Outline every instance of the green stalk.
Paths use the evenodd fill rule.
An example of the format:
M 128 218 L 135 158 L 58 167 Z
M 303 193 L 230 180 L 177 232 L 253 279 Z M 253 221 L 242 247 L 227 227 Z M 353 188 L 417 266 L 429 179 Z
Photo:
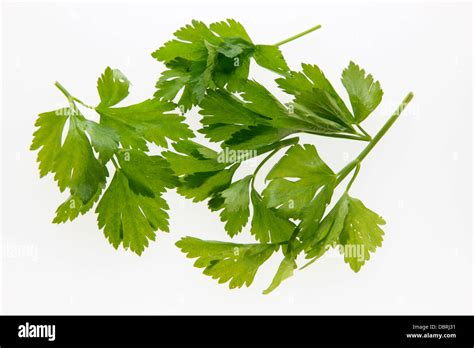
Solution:
M 96 110 L 95 109 L 95 108 L 83 102 L 77 98 L 71 95 L 63 85 L 57 81 L 56 81 L 54 85 L 65 95 L 71 105 L 71 106 L 75 106 L 75 102 L 77 102 L 84 106 L 85 107 Z
M 360 165 L 362 161 L 370 152 L 378 142 L 386 133 L 398 118 L 403 111 L 406 107 L 413 97 L 413 93 L 411 91 L 403 100 L 397 109 L 387 121 L 384 125 L 357 157 L 356 159 L 352 161 L 343 168 L 337 175 L 335 186 L 337 186 L 344 180 L 347 175 L 351 173 L 354 168 L 356 169 L 353 176 L 350 181 L 346 188 L 346 192 L 350 189 L 358 174 L 360 169 Z M 314 258 L 302 267 L 298 269 L 302 270 L 307 267 L 316 261 L 321 255 Z M 301 221 L 295 229 L 296 235 L 301 223 Z
M 68 92 L 64 86 L 57 81 L 54 84 L 63 94 L 68 100 L 72 107 L 74 104 L 74 99 L 72 95 Z
M 356 125 L 359 130 L 370 140 L 372 139 L 371 137 L 360 124 L 358 124 Z
M 255 179 L 258 173 L 265 163 L 280 150 L 285 147 L 295 144 L 298 142 L 299 138 L 290 138 L 282 141 L 281 142 L 274 150 L 261 161 L 255 170 L 252 176 L 252 187 L 256 192 L 254 184 L 255 180 Z
M 362 141 L 366 141 L 366 142 L 371 140 L 371 137 L 366 135 L 356 134 L 358 135 L 342 134 L 331 134 L 318 132 L 308 131 L 300 131 L 303 133 L 317 135 L 327 137 L 345 139 L 355 140 Z
M 361 163 L 374 147 L 392 126 L 406 107 L 413 97 L 413 93 L 411 91 L 404 99 L 397 109 L 387 121 L 384 125 L 357 157 L 343 168 L 337 175 L 336 186 L 345 179 L 345 178 L 355 167 Z
M 286 43 L 290 42 L 299 38 L 305 35 L 317 30 L 317 29 L 321 28 L 321 25 L 317 25 L 317 26 L 311 28 L 307 30 L 293 36 L 274 44 L 276 46 L 280 46 Z
M 360 170 L 360 163 L 357 163 L 354 173 L 351 179 L 346 188 L 346 192 L 348 192 L 350 189 L 358 174 Z

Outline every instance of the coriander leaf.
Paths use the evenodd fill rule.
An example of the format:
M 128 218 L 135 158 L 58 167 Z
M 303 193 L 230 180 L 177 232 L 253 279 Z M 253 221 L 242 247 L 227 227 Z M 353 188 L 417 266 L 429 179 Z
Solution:
M 379 226 L 385 224 L 385 221 L 378 215 L 364 206 L 360 200 L 350 197 L 346 191 L 326 217 L 322 220 L 314 237 L 312 245 L 307 255 L 307 258 L 318 258 L 330 247 L 339 244 L 345 260 L 355 272 L 358 272 L 365 262 L 370 259 L 370 252 L 375 252 L 376 248 L 381 246 L 383 233 Z
M 334 176 L 334 173 L 320 157 L 314 145 L 308 144 L 301 145 L 295 144 L 290 148 L 280 160 L 271 170 L 267 176 L 266 180 L 282 177 L 303 178 L 312 175 Z
M 250 175 L 242 179 L 234 182 L 227 188 L 220 193 L 220 197 L 223 199 L 222 203 L 223 209 L 220 215 L 221 217 L 221 221 L 226 221 L 225 228 L 229 235 L 232 237 L 239 233 L 246 224 L 247 224 L 250 213 L 249 206 L 249 187 L 252 176 Z
M 263 122 L 268 121 L 268 119 L 246 107 L 241 100 L 224 90 L 220 89 L 215 91 L 209 91 L 207 95 L 200 104 L 200 110 L 199 112 L 203 117 L 201 122 L 205 125 L 225 124 L 232 125 L 256 125 Z
M 53 165 L 52 171 L 55 173 L 54 178 L 56 180 L 61 191 L 70 188 L 71 194 L 76 195 L 86 204 L 105 183 L 108 172 L 105 166 L 95 158 L 90 142 L 76 117 L 71 115 L 69 129 L 67 135 L 62 146 L 56 154 Z
M 203 145 L 197 143 L 190 140 L 183 140 L 172 145 L 178 152 L 192 156 L 198 159 L 207 160 L 205 159 L 218 160 L 218 153 L 215 151 Z
M 101 116 L 101 124 L 113 129 L 120 135 L 120 142 L 123 148 L 130 148 L 139 150 L 148 151 L 147 141 L 152 142 L 159 146 L 167 147 L 167 139 L 176 141 L 193 137 L 193 133 L 183 121 L 185 118 L 171 112 L 176 108 L 173 104 L 160 101 L 156 99 L 150 99 L 143 102 L 125 107 L 115 108 L 109 108 L 97 107 L 97 111 Z
M 356 133 L 351 125 L 355 122 L 354 118 L 341 98 L 327 79 L 319 67 L 315 65 L 302 64 L 302 72 L 292 73 L 287 77 L 275 79 L 279 86 L 286 92 L 295 96 L 295 106 L 302 107 L 313 113 L 318 117 L 337 123 L 344 128 L 347 133 Z
M 251 126 L 246 129 L 242 129 L 232 135 L 231 138 L 224 142 L 224 147 L 227 147 L 232 150 L 245 150 L 249 151 L 255 150 L 262 154 L 262 149 L 267 148 L 269 144 L 272 144 L 278 142 L 289 135 L 294 133 L 292 130 L 275 128 L 267 126 Z
M 217 34 L 222 38 L 230 37 L 240 38 L 250 43 L 253 41 L 250 38 L 242 24 L 238 22 L 233 19 L 228 19 L 225 21 L 216 22 L 210 24 L 210 28 L 213 32 Z
M 121 243 L 125 249 L 129 249 L 134 252 L 140 255 L 148 245 L 148 240 L 155 240 L 155 231 L 159 229 L 163 231 L 168 231 L 168 215 L 166 212 L 168 206 L 165 200 L 157 195 L 153 198 L 136 194 L 130 187 L 130 182 L 125 173 L 121 170 L 117 170 L 109 186 L 102 197 L 96 209 L 98 216 L 98 224 L 100 229 L 104 228 L 104 234 L 112 245 L 117 248 Z
M 164 192 L 169 188 L 173 188 L 179 185 L 178 179 L 174 174 L 170 167 L 169 163 L 163 158 L 159 156 L 149 156 L 142 152 L 137 150 L 122 150 L 117 153 L 118 162 L 123 172 L 127 177 L 129 182 L 130 187 L 134 193 L 145 196 L 154 197 Z
M 91 143 L 93 147 L 99 154 L 99 160 L 104 164 L 108 162 L 118 148 L 119 144 L 119 136 L 114 130 L 103 125 L 89 120 L 83 120 L 82 123 L 83 129 L 90 135 Z
M 291 71 L 289 75 L 284 77 L 278 78 L 275 80 L 280 88 L 286 93 L 296 96 L 297 95 L 304 91 L 311 91 L 314 86 L 311 80 L 307 78 L 305 74 L 302 72 Z
M 190 75 L 189 75 L 187 70 L 179 66 L 174 69 L 164 71 L 161 75 L 156 85 L 157 90 L 155 94 L 156 97 L 161 98 L 165 100 L 173 100 L 181 89 L 185 88 L 190 79 Z M 184 104 L 181 100 L 178 104 Z
M 266 45 L 254 45 L 242 25 L 234 20 L 228 18 L 227 22 L 216 22 L 207 27 L 204 23 L 194 20 L 191 25 L 184 26 L 174 34 L 177 39 L 166 43 L 151 55 L 155 58 L 164 63 L 167 69 L 160 78 L 156 86 L 158 90 L 154 96 L 170 101 L 175 99 L 179 91 L 184 89 L 178 103 L 186 110 L 200 103 L 206 92 L 217 87 L 226 87 L 231 91 L 239 91 L 242 81 L 248 79 L 250 60 L 253 56 L 258 65 L 281 74 L 287 73 L 289 69 L 278 47 Z
M 228 164 L 218 161 L 217 156 L 218 156 L 217 152 L 191 141 L 182 141 L 173 145 L 176 150 L 183 154 L 180 154 L 169 151 L 164 152 L 163 154 L 169 163 L 175 174 L 179 176 L 184 175 L 190 175 L 201 172 L 210 172 L 222 170 L 228 166 Z M 208 151 L 203 155 L 203 150 Z
M 370 259 L 370 252 L 375 252 L 377 246 L 381 248 L 384 232 L 378 225 L 384 225 L 385 221 L 377 214 L 364 206 L 362 202 L 356 198 L 348 197 L 349 201 L 349 209 L 345 220 L 344 227 L 339 237 L 339 242 L 343 248 L 345 262 L 349 264 L 351 268 L 354 272 L 358 272 L 365 262 Z
M 317 116 L 306 111 L 300 112 L 300 108 L 293 110 L 288 109 L 277 100 L 265 87 L 254 81 L 246 81 L 241 83 L 240 88 L 241 93 L 237 95 L 223 89 L 208 92 L 206 96 L 200 104 L 201 109 L 199 113 L 204 116 L 201 121 L 204 127 L 198 131 L 213 141 L 223 141 L 222 147 L 228 147 L 234 149 L 259 149 L 267 145 L 278 141 L 291 134 L 299 132 L 305 132 L 324 135 L 341 133 L 347 130 L 336 122 Z
M 192 91 L 193 96 L 193 100 L 200 102 L 204 98 L 206 91 L 208 87 L 214 87 L 212 79 L 213 73 L 217 63 L 218 51 L 217 47 L 205 41 L 204 44 L 207 50 L 207 55 L 206 59 L 205 64 L 199 64 L 197 63 L 192 66 L 197 67 L 196 69 L 191 71 L 191 78 L 189 82 L 190 84 L 194 84 Z
M 268 121 L 283 118 L 288 118 L 288 109 L 278 101 L 278 99 L 274 96 L 261 84 L 253 80 L 248 80 L 241 86 L 241 95 L 245 103 L 244 106 Z
M 304 209 L 314 197 L 318 189 L 335 181 L 335 174 L 324 162 L 319 156 L 314 145 L 307 144 L 303 146 L 294 144 L 271 170 L 268 174 L 266 179 L 271 181 L 262 193 L 266 206 L 270 208 L 277 208 L 279 213 L 286 218 L 292 218 L 299 219 Z M 294 181 L 288 179 L 298 179 L 300 180 Z
M 343 71 L 341 80 L 349 95 L 350 100 L 355 118 L 358 123 L 362 122 L 369 114 L 373 112 L 380 103 L 383 96 L 383 92 L 378 81 L 374 81 L 373 77 L 369 73 L 366 77 L 365 71 L 351 61 L 348 67 Z
M 204 274 L 218 280 L 219 284 L 229 282 L 229 288 L 239 288 L 245 285 L 250 286 L 259 268 L 279 247 L 271 244 L 239 244 L 214 241 L 207 241 L 196 238 L 186 237 L 175 243 L 189 258 L 197 258 L 194 266 L 198 268 L 204 268 Z
M 115 105 L 128 96 L 129 92 L 129 87 L 130 83 L 124 74 L 120 70 L 107 67 L 104 72 L 98 80 L 97 84 L 97 88 L 99 93 L 101 102 L 100 101 L 99 107 L 109 107 Z
M 195 61 L 200 60 L 206 57 L 206 50 L 204 42 L 196 42 L 194 43 L 184 42 L 176 40 L 172 40 L 167 42 L 159 49 L 152 53 L 152 56 L 156 59 L 160 61 L 172 61 L 178 58 L 185 59 L 191 61 Z
M 225 189 L 230 185 L 233 175 L 240 164 L 228 163 L 223 161 L 218 157 L 218 153 L 204 146 L 191 141 L 182 141 L 174 144 L 175 150 L 182 153 L 180 154 L 168 151 L 163 154 L 174 173 L 180 177 L 180 184 L 177 190 L 179 194 L 183 195 L 184 197 L 191 198 L 196 202 L 204 200 Z
M 270 45 L 256 45 L 253 57 L 258 65 L 262 67 L 280 74 L 285 74 L 289 72 L 289 68 L 278 46 Z
M 56 211 L 56 215 L 53 220 L 53 223 L 59 224 L 60 223 L 64 223 L 68 221 L 72 221 L 76 218 L 81 214 L 82 215 L 89 211 L 98 200 L 102 192 L 102 188 L 99 188 L 91 200 L 85 204 L 82 201 L 77 195 L 72 195 L 68 197 L 68 199 L 59 206 Z
M 321 222 L 320 222 L 316 231 L 312 237 L 312 246 L 307 254 L 307 258 L 318 258 L 330 247 L 335 246 L 340 235 L 344 227 L 344 223 L 349 209 L 349 196 L 345 193 Z
M 108 174 L 105 164 L 110 158 L 118 145 L 116 134 L 111 130 L 97 123 L 86 120 L 76 107 L 71 107 L 40 114 L 36 124 L 39 129 L 35 132 L 31 150 L 40 150 L 37 157 L 40 164 L 40 175 L 43 176 L 50 172 L 54 173 L 55 178 L 61 191 L 69 187 L 71 196 L 59 207 L 53 222 L 57 223 L 72 220 L 80 213 L 84 213 L 89 210 L 97 199 L 101 192 Z M 65 125 L 69 119 L 67 134 L 63 143 L 62 136 Z M 94 156 L 93 147 L 99 154 L 99 160 Z
M 270 285 L 267 289 L 263 291 L 263 294 L 268 294 L 274 290 L 285 280 L 292 276 L 294 271 L 297 267 L 294 257 L 290 256 L 286 256 L 282 261 Z
M 30 150 L 39 150 L 37 160 L 39 163 L 40 177 L 42 177 L 53 171 L 54 161 L 57 154 L 60 150 L 62 145 L 62 135 L 65 124 L 68 119 L 69 107 L 57 110 L 40 114 L 35 124 L 38 128 L 33 135 L 33 141 Z
M 202 201 L 227 188 L 231 184 L 232 178 L 239 164 L 237 164 L 229 168 L 218 171 L 210 172 L 200 172 L 187 176 L 181 181 L 181 185 L 177 188 L 177 192 L 187 198 L 193 198 L 194 202 Z
M 190 26 L 189 24 L 177 30 L 174 34 L 178 39 L 186 42 L 190 42 L 194 43 L 203 40 L 207 41 L 212 44 L 217 45 L 221 42 L 216 35 L 207 27 L 205 23 L 197 20 L 192 20 L 192 24 Z
M 273 243 L 280 243 L 288 240 L 293 232 L 295 225 L 291 222 L 281 217 L 273 210 L 267 207 L 258 193 L 253 189 L 251 193 L 251 198 L 253 206 L 253 217 L 251 225 L 251 232 L 259 242 L 264 243 L 272 242 Z
M 322 188 L 310 202 L 303 209 L 301 215 L 301 220 L 299 237 L 304 241 L 311 240 L 314 236 L 319 227 L 320 222 L 331 200 L 333 194 L 334 188 L 334 182 L 331 182 Z

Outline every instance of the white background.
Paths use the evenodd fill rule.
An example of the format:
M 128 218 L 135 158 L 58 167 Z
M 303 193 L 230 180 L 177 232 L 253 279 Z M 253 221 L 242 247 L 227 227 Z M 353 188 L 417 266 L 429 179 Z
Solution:
M 9 314 L 467 314 L 472 312 L 472 173 L 471 122 L 472 67 L 471 4 L 407 4 L 270 2 L 172 2 L 168 3 L 76 3 L 62 4 L 4 3 L 2 25 L 3 70 L 2 149 L 2 312 Z M 91 213 L 63 226 L 50 224 L 56 207 L 65 198 L 51 178 L 39 179 L 35 154 L 28 150 L 37 114 L 66 105 L 65 99 L 52 85 L 57 79 L 76 96 L 91 104 L 97 103 L 96 79 L 107 65 L 121 69 L 134 84 L 126 103 L 137 102 L 153 95 L 155 81 L 164 67 L 149 54 L 171 37 L 174 31 L 194 18 L 209 22 L 229 17 L 242 21 L 254 42 L 271 44 L 318 24 L 323 24 L 323 29 L 282 47 L 290 66 L 297 70 L 301 61 L 319 65 L 345 98 L 339 78 L 344 67 L 352 59 L 381 81 L 385 94 L 382 104 L 366 123 L 366 129 L 374 134 L 410 90 L 416 94 L 413 103 L 364 162 L 351 193 L 387 220 L 385 242 L 359 274 L 354 274 L 338 255 L 328 255 L 287 281 L 271 295 L 265 296 L 260 293 L 270 282 L 280 260 L 275 256 L 261 268 L 252 287 L 232 291 L 204 275 L 173 245 L 181 236 L 192 235 L 207 239 L 228 240 L 217 214 L 209 212 L 205 204 L 193 204 L 171 192 L 167 195 L 171 208 L 171 234 L 161 233 L 141 257 L 110 246 L 96 226 L 96 216 Z M 364 144 L 318 137 L 304 137 L 305 141 L 315 144 L 323 158 L 337 171 L 360 151 Z M 286 96 L 276 90 L 271 73 L 255 68 L 251 73 L 286 101 Z M 189 123 L 196 129 L 199 119 L 196 113 L 188 113 Z M 250 164 L 239 176 L 252 169 Z

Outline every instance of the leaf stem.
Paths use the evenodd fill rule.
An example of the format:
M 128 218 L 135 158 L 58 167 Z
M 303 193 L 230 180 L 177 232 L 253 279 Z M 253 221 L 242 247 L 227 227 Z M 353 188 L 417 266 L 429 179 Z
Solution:
M 372 138 L 371 137 L 360 124 L 356 124 L 357 127 L 365 136 L 369 138 L 369 142 Z
M 95 110 L 95 107 L 92 106 L 87 104 L 75 97 L 73 97 L 73 100 L 79 103 L 85 107 L 90 109 Z
M 334 138 L 338 138 L 355 140 L 362 141 L 369 141 L 372 139 L 369 134 L 365 135 L 359 135 L 339 134 L 327 134 L 316 132 L 306 131 L 302 131 L 303 133 L 310 134 Z
M 290 138 L 288 139 L 282 140 L 275 149 L 262 160 L 257 167 L 252 175 L 252 189 L 255 190 L 254 182 L 257 175 L 260 170 L 266 162 L 280 150 L 285 147 L 295 144 L 298 142 L 299 138 Z
M 347 186 L 345 191 L 348 192 L 350 189 L 358 174 L 360 170 L 360 163 L 361 162 L 357 163 L 354 173 L 350 181 Z
M 64 95 L 68 100 L 71 105 L 71 107 L 75 107 L 75 102 L 77 102 L 84 106 L 85 107 L 95 110 L 95 107 L 89 105 L 83 102 L 79 99 L 71 95 L 63 85 L 57 81 L 54 84 Z
M 261 161 L 255 170 L 252 176 L 252 189 L 256 191 L 255 188 L 255 184 L 254 186 L 255 179 L 258 173 L 265 163 L 281 149 L 280 147 L 279 147 L 275 149 Z
M 68 100 L 72 107 L 74 104 L 74 98 L 67 90 L 62 84 L 57 81 L 54 84 L 63 94 Z
M 275 46 L 280 46 L 286 43 L 290 42 L 303 36 L 317 30 L 317 29 L 321 28 L 321 25 L 317 25 L 307 30 L 295 35 L 290 37 L 275 44 Z
M 360 169 L 360 165 L 362 161 L 370 152 L 378 142 L 386 133 L 398 118 L 403 111 L 406 107 L 413 97 L 413 93 L 411 91 L 403 100 L 397 109 L 387 121 L 384 125 L 379 131 L 355 159 L 348 164 L 338 173 L 336 178 L 335 187 L 339 185 L 343 181 L 347 175 L 351 173 L 354 168 L 356 168 L 355 172 L 346 189 L 346 193 L 349 190 L 358 174 Z M 302 267 L 305 268 L 314 262 L 319 257 L 317 257 Z M 297 229 L 301 226 L 301 221 L 296 228 Z
M 345 178 L 355 167 L 361 163 L 379 141 L 386 133 L 398 118 L 403 111 L 406 107 L 413 97 L 413 93 L 411 91 L 403 100 L 397 109 L 373 138 L 355 159 L 345 166 L 337 175 L 336 186 L 345 179 Z

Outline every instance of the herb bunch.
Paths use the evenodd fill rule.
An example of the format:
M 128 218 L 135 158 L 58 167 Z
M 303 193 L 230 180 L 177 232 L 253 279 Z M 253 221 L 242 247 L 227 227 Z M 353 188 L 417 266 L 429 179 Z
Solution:
M 117 107 L 129 94 L 130 83 L 122 72 L 108 67 L 98 79 L 97 86 L 100 101 L 97 106 L 91 106 L 72 95 L 60 84 L 55 84 L 67 99 L 66 107 L 39 115 L 31 149 L 38 150 L 40 177 L 52 173 L 61 191 L 69 191 L 69 197 L 57 209 L 53 223 L 71 221 L 95 207 L 99 227 L 114 247 L 122 246 L 140 255 L 156 235 L 156 230 L 168 232 L 169 206 L 162 196 L 168 189 L 176 189 L 179 194 L 195 202 L 206 201 L 210 210 L 219 214 L 227 234 L 231 238 L 242 232 L 248 224 L 256 243 L 246 244 L 204 240 L 192 237 L 184 237 L 175 244 L 207 275 L 234 288 L 250 285 L 261 265 L 274 254 L 280 254 L 281 262 L 272 282 L 263 293 L 269 293 L 292 275 L 300 258 L 306 259 L 305 267 L 317 260 L 330 248 L 338 248 L 353 271 L 358 272 L 383 241 L 382 218 L 349 193 L 365 158 L 393 124 L 414 95 L 410 92 L 383 127 L 373 137 L 361 126 L 381 102 L 383 95 L 381 84 L 352 61 L 343 71 L 341 80 L 350 101 L 349 108 L 317 65 L 302 64 L 299 72 L 289 68 L 279 47 L 319 28 L 315 27 L 273 45 L 254 44 L 242 25 L 233 19 L 208 25 L 196 20 L 175 32 L 175 39 L 167 42 L 151 55 L 166 66 L 158 80 L 154 97 L 137 104 Z M 300 144 L 298 133 L 367 142 L 366 146 L 358 156 L 339 171 L 332 170 L 319 155 L 314 144 Z M 277 74 L 276 82 L 280 89 L 291 97 L 292 103 L 283 104 L 263 85 L 249 77 L 251 60 Z M 195 135 L 186 125 L 184 113 L 198 107 L 202 127 L 198 131 L 216 146 L 211 148 L 192 140 Z M 255 180 L 268 160 L 284 149 L 284 154 L 265 176 L 265 187 L 260 193 L 255 186 Z M 261 160 L 253 173 L 237 180 L 233 177 L 241 164 L 257 156 Z M 98 116 L 98 122 L 85 118 L 82 108 L 92 109 Z M 336 188 L 352 175 L 340 197 L 334 197 Z M 152 142 L 163 150 L 156 154 L 148 148 Z

